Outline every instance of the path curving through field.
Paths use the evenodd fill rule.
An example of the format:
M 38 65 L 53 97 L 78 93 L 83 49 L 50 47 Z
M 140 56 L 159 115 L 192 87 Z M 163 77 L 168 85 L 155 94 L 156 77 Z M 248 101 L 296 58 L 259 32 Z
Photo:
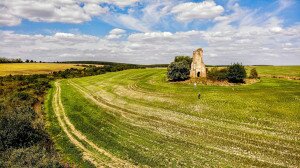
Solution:
M 299 82 L 280 79 L 263 78 L 261 83 L 245 86 L 232 86 L 236 88 L 217 86 L 199 86 L 195 89 L 192 85 L 165 82 L 165 69 L 145 69 L 143 70 L 130 70 L 114 73 L 110 73 L 98 76 L 65 80 L 56 83 L 57 87 L 54 99 L 56 114 L 70 141 L 83 151 L 87 159 L 92 161 L 96 166 L 129 167 L 135 165 L 141 167 L 199 167 L 223 167 L 227 166 L 238 167 L 300 167 L 300 124 L 297 118 L 299 106 Z M 197 99 L 197 94 L 200 90 L 204 96 L 201 100 Z
M 135 166 L 128 162 L 124 160 L 122 160 L 112 155 L 108 152 L 100 148 L 91 141 L 82 133 L 75 128 L 66 115 L 64 109 L 60 96 L 61 94 L 61 89 L 59 81 L 56 81 L 55 84 L 56 89 L 54 94 L 53 101 L 53 108 L 59 123 L 61 127 L 72 143 L 81 150 L 83 151 L 84 160 L 85 159 L 89 161 L 97 167 L 135 167 Z M 111 163 L 106 163 L 102 162 L 101 158 L 97 156 L 99 153 L 107 157 L 111 160 Z M 98 153 L 87 148 L 85 145 L 87 145 L 97 151 Z

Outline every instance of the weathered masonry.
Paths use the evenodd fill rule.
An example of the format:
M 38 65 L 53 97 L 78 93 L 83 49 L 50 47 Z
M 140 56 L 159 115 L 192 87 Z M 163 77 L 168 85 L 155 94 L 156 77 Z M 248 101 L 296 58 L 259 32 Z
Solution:
M 201 48 L 198 49 L 193 52 L 193 61 L 191 65 L 190 76 L 191 78 L 195 78 L 206 77 L 206 69 L 205 65 L 203 61 L 203 49 Z

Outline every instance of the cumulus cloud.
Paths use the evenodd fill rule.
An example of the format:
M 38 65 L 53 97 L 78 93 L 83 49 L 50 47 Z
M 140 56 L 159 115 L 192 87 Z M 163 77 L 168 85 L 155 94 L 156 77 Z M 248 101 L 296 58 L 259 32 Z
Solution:
M 116 28 L 112 30 L 111 30 L 107 36 L 106 38 L 109 39 L 118 39 L 125 36 L 126 30 L 121 29 L 117 28 Z
M 95 60 L 150 64 L 153 63 L 169 63 L 177 55 L 191 55 L 193 50 L 200 47 L 204 48 L 204 62 L 207 64 L 229 64 L 233 62 L 241 62 L 244 64 L 300 64 L 300 25 L 296 24 L 287 26 L 283 24 L 282 18 L 277 17 L 278 12 L 288 7 L 292 3 L 285 3 L 284 7 L 281 6 L 273 12 L 264 13 L 258 10 L 253 10 L 241 7 L 234 1 L 229 1 L 225 13 L 212 1 L 206 1 L 199 3 L 190 3 L 193 5 L 186 5 L 187 3 L 181 7 L 173 1 L 165 1 L 155 0 L 143 9 L 139 11 L 134 7 L 125 14 L 112 14 L 104 19 L 117 27 L 102 37 L 87 35 L 76 33 L 56 32 L 51 35 L 29 35 L 17 33 L 9 31 L 0 31 L 0 55 L 8 57 L 20 57 L 24 59 L 32 59 L 46 61 L 83 60 Z M 192 20 L 205 18 L 213 20 L 213 25 L 207 29 L 199 30 L 186 29 L 179 31 L 172 29 L 172 31 L 155 31 L 156 24 L 166 25 L 174 21 L 173 16 L 179 21 L 183 21 L 187 22 Z M 102 6 L 89 6 L 85 5 L 81 7 L 77 4 L 88 18 L 98 14 L 94 9 Z M 197 16 L 192 13 L 199 10 L 199 5 L 203 8 L 208 6 L 209 9 L 219 8 L 219 13 L 210 14 L 206 13 L 205 15 L 199 12 Z M 46 13 L 37 17 L 36 19 L 50 19 L 54 17 L 50 10 L 45 6 Z M 16 18 L 10 20 L 10 24 L 19 24 L 21 16 L 17 15 L 17 7 L 16 12 L 9 17 Z M 85 0 L 84 4 L 98 4 L 101 0 Z M 73 6 L 72 0 L 61 2 Z M 133 5 L 136 1 L 126 1 L 128 5 Z M 0 24 L 9 21 L 1 20 L 2 14 L 0 17 Z M 126 31 L 125 29 L 132 29 L 140 32 Z M 117 3 L 117 1 L 112 1 L 106 0 L 107 3 Z M 8 8 L 1 6 L 3 10 L 8 10 Z M 33 15 L 34 12 L 25 15 Z M 184 10 L 190 7 L 190 10 Z M 40 13 L 37 9 L 35 12 Z M 173 14 L 169 13 L 173 10 Z M 204 5 L 204 2 L 209 4 Z
M 107 13 L 110 9 L 101 7 L 101 4 L 106 3 L 115 5 L 119 7 L 124 7 L 133 4 L 139 0 L 126 0 L 122 1 L 114 0 L 63 0 L 65 1 L 57 0 L 12 0 L 0 0 L 0 14 L 1 12 L 0 21 L 0 26 L 13 26 L 17 25 L 21 23 L 21 19 L 27 19 L 31 21 L 38 22 L 52 22 L 75 23 L 80 23 L 85 22 L 91 20 L 93 16 L 98 16 L 102 14 Z
M 4 31 L 0 31 L 0 49 L 1 47 L 0 55 L 4 55 L 10 57 L 17 57 L 48 61 L 79 60 L 98 60 L 148 64 L 153 63 L 168 63 L 177 55 L 191 55 L 193 50 L 200 47 L 204 48 L 204 61 L 208 64 L 229 64 L 233 62 L 241 62 L 244 64 L 300 64 L 300 26 L 298 25 L 287 27 L 274 32 L 270 31 L 275 27 L 271 26 L 269 27 L 252 26 L 233 28 L 224 30 L 220 29 L 212 29 L 204 31 L 198 31 L 194 30 L 171 33 L 172 32 L 157 32 L 135 33 L 127 35 L 125 30 L 119 29 L 113 29 L 107 36 L 103 37 L 66 33 L 57 33 L 53 35 L 27 35 Z M 119 40 L 111 40 L 120 38 L 123 37 Z
M 101 14 L 109 12 L 108 11 L 108 9 L 104 8 L 102 8 L 99 4 L 95 3 L 89 3 L 85 5 L 84 6 L 83 8 L 86 13 L 92 16 L 96 16 Z
M 213 1 L 205 1 L 197 3 L 191 2 L 190 2 L 179 4 L 178 5 L 173 7 L 171 11 L 172 13 L 176 14 L 176 19 L 179 21 L 183 22 L 190 21 L 196 19 L 212 19 L 220 15 L 224 10 L 224 9 L 222 6 L 218 5 Z
M 101 2 L 111 3 L 121 7 L 125 7 L 126 6 L 131 5 L 139 1 L 140 0 L 104 0 Z

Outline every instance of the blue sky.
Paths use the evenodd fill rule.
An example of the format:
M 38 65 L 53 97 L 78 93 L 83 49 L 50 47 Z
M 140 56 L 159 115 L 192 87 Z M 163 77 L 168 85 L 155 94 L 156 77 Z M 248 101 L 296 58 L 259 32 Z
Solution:
M 50 0 L 2 0 L 0 4 L 0 36 L 3 40 L 0 44 L 0 56 L 47 61 L 80 60 L 92 60 L 126 62 L 146 64 L 157 63 L 168 63 L 177 55 L 191 55 L 192 51 L 200 47 L 204 48 L 205 62 L 209 64 L 227 64 L 238 61 L 247 64 L 300 64 L 300 43 L 299 39 L 300 29 L 300 1 L 296 0 L 198 0 L 191 1 L 185 0 Z

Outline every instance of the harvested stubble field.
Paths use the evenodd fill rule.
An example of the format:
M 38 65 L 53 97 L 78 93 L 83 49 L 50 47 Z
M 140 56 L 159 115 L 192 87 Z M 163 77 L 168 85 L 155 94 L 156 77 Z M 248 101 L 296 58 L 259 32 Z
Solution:
M 192 84 L 180 83 L 170 83 L 165 80 L 166 69 L 142 69 L 140 70 L 129 70 L 96 76 L 57 81 L 48 95 L 46 106 L 48 113 L 48 128 L 58 149 L 67 161 L 81 167 L 203 167 L 300 167 L 300 81 L 283 79 L 263 78 L 257 83 L 250 85 L 228 86 L 210 86 L 198 85 L 196 89 Z M 201 91 L 201 99 L 196 98 Z
M 65 70 L 71 68 L 82 68 L 84 67 L 76 66 L 76 64 L 72 64 L 52 63 L 7 63 L 5 64 L 0 64 L 0 76 L 10 75 L 22 75 L 41 74 L 46 74 L 50 73 L 54 71 L 60 71 Z

